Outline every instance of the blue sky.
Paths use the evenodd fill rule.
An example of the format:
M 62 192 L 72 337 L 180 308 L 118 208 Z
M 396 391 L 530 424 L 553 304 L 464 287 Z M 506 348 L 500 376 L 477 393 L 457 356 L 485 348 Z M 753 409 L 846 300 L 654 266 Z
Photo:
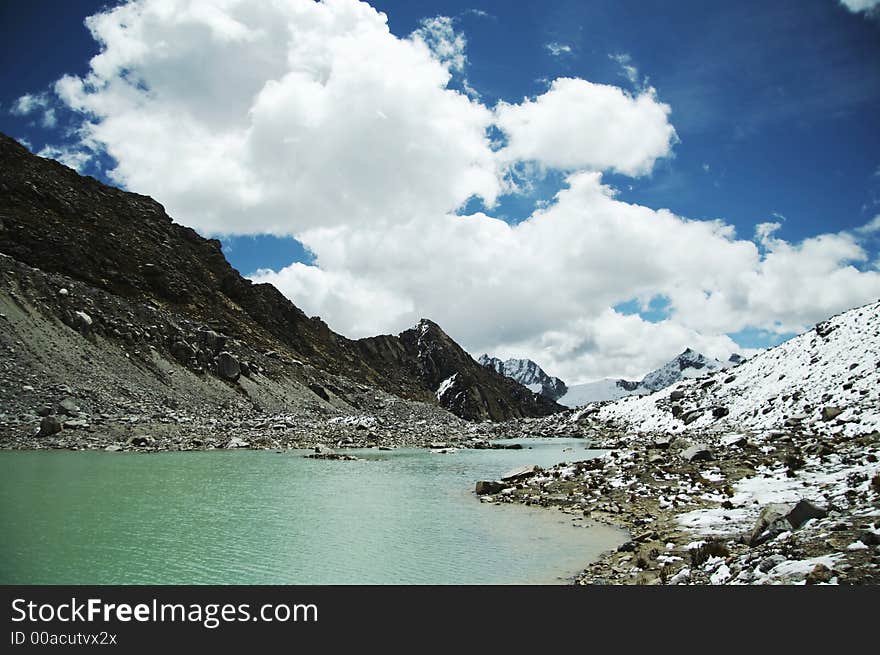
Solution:
M 735 229 L 737 238 L 751 240 L 759 223 L 780 222 L 775 237 L 793 245 L 820 234 L 855 231 L 880 213 L 880 19 L 848 9 L 836 0 L 741 1 L 732 3 L 606 0 L 593 1 L 495 2 L 437 0 L 419 3 L 376 0 L 370 4 L 387 15 L 391 33 L 402 40 L 420 28 L 427 17 L 446 16 L 466 42 L 466 66 L 453 71 L 449 89 L 476 89 L 481 104 L 490 109 L 500 102 L 515 104 L 547 92 L 550 80 L 566 77 L 615 86 L 634 96 L 652 87 L 657 99 L 671 108 L 668 118 L 678 138 L 668 155 L 658 159 L 648 175 L 629 175 L 605 169 L 602 181 L 616 190 L 616 200 L 657 210 L 665 208 L 686 219 L 720 219 Z M 19 97 L 46 92 L 63 74 L 85 77 L 98 46 L 83 25 L 83 18 L 104 8 L 107 2 L 6 2 L 0 8 L 0 21 L 7 26 L 0 69 L 0 130 L 28 142 L 34 150 L 76 142 L 69 132 L 83 117 L 52 98 L 55 125 L 40 111 L 14 112 Z M 314 264 L 316 259 L 293 236 L 223 235 L 224 251 L 234 266 L 247 275 L 259 269 L 279 270 L 294 262 Z M 529 178 L 530 192 L 501 194 L 495 206 L 476 196 L 457 210 L 461 215 L 481 211 L 514 225 L 528 219 L 537 206 L 551 204 L 571 171 L 550 169 Z M 742 347 L 771 346 L 792 333 L 786 329 L 771 330 L 757 322 L 726 331 Z M 630 299 L 611 304 L 620 314 L 641 316 L 646 322 L 661 322 L 669 316 L 669 299 L 659 292 L 645 307 Z M 118 185 L 120 181 L 106 175 L 115 163 L 104 151 L 83 165 L 83 171 Z M 876 231 L 860 239 L 867 257 L 847 265 L 868 272 L 878 258 Z

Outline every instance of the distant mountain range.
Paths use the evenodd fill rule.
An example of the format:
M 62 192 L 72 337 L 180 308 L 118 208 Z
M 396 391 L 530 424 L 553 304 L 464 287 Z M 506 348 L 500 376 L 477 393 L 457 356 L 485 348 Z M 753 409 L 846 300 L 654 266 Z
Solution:
M 733 353 L 725 363 L 688 348 L 659 368 L 649 373 L 640 381 L 631 381 L 623 379 L 604 379 L 584 384 L 568 385 L 558 378 L 550 376 L 534 362 L 528 359 L 509 359 L 505 361 L 484 354 L 478 359 L 479 363 L 519 382 L 533 391 L 541 394 L 567 407 L 577 407 L 588 403 L 614 400 L 633 395 L 645 395 L 669 386 L 683 379 L 702 376 L 709 372 L 734 367 L 746 360 L 739 355 Z

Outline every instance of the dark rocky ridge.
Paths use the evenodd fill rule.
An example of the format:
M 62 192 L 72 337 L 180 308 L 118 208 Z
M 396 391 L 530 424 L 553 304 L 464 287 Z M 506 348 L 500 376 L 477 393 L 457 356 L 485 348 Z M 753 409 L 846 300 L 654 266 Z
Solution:
M 154 338 L 149 347 L 197 372 L 223 377 L 236 370 L 226 358 L 222 361 L 210 331 L 233 343 L 245 344 L 250 353 L 272 353 L 285 374 L 303 382 L 322 400 L 332 399 L 338 390 L 324 388 L 337 376 L 379 388 L 402 398 L 437 404 L 464 418 L 502 420 L 526 416 L 544 416 L 563 409 L 552 401 L 529 392 L 513 381 L 480 366 L 435 324 L 425 321 L 397 337 L 386 335 L 353 341 L 335 333 L 319 317 L 310 318 L 271 285 L 251 283 L 232 268 L 223 255 L 219 241 L 200 237 L 194 230 L 174 223 L 161 205 L 152 198 L 112 188 L 91 177 L 85 177 L 55 161 L 38 157 L 10 138 L 0 134 L 0 252 L 45 273 L 65 276 L 134 306 L 147 306 L 201 326 L 196 337 L 169 327 Z M 111 318 L 100 318 L 87 330 L 112 342 L 129 337 Z M 75 311 L 55 306 L 60 320 L 77 329 L 82 319 Z M 149 333 L 149 320 L 128 309 L 134 331 Z M 457 373 L 452 390 L 438 397 L 437 391 L 442 382 Z M 197 337 L 202 344 L 190 343 Z

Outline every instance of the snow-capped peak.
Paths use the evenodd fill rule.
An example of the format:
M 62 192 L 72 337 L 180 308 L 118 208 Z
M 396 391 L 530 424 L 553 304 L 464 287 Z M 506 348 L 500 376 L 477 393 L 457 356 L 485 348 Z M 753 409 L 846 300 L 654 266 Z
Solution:
M 555 400 L 565 394 L 567 390 L 565 383 L 558 378 L 550 376 L 545 372 L 534 361 L 527 359 L 510 359 L 503 361 L 498 358 L 483 354 L 477 359 L 478 363 L 518 382 L 533 391 Z

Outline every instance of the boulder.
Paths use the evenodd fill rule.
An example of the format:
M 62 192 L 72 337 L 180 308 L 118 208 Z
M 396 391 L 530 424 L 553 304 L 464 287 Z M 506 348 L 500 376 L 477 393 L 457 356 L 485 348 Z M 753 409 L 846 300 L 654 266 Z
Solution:
M 173 357 L 178 361 L 185 364 L 191 361 L 195 355 L 195 349 L 186 342 L 181 340 L 178 340 L 173 343 L 169 349 Z
M 825 406 L 821 411 L 821 417 L 823 421 L 829 421 L 834 419 L 843 413 L 844 409 L 834 406 Z
M 765 558 L 760 562 L 758 567 L 759 571 L 766 573 L 773 569 L 776 566 L 788 560 L 783 555 L 776 553 Z
M 147 447 L 152 446 L 155 442 L 152 436 L 148 435 L 137 435 L 131 437 L 128 441 L 129 444 L 136 447 Z
M 775 503 L 767 505 L 763 508 L 747 541 L 750 546 L 757 546 L 788 530 L 796 530 L 809 520 L 815 518 L 823 518 L 827 515 L 827 511 L 814 505 L 806 500 L 802 499 L 796 503 Z
M 681 419 L 686 425 L 693 422 L 702 415 L 703 411 L 702 409 L 695 409 L 684 413 L 681 415 Z
M 681 453 L 681 457 L 688 462 L 705 461 L 715 459 L 710 449 L 705 444 L 697 443 L 687 448 Z
M 509 486 L 499 481 L 483 480 L 477 482 L 475 488 L 475 493 L 478 495 L 489 495 L 499 493 Z
M 223 378 L 234 381 L 238 379 L 241 374 L 241 369 L 238 360 L 228 352 L 224 351 L 219 354 L 217 358 L 217 373 Z
M 76 311 L 74 314 L 74 320 L 76 329 L 83 334 L 87 334 L 90 330 L 94 320 L 86 313 L 82 311 Z
M 57 409 L 57 413 L 73 417 L 78 416 L 81 411 L 80 407 L 76 405 L 74 399 L 68 397 L 61 400 L 58 405 Z
M 334 454 L 334 450 L 321 443 L 317 443 L 313 449 L 315 454 L 323 455 L 327 455 Z
M 59 419 L 55 416 L 50 415 L 43 418 L 40 424 L 40 427 L 37 436 L 42 437 L 48 436 L 60 432 L 62 429 L 62 425 Z
M 528 466 L 524 466 L 513 469 L 500 476 L 502 481 L 517 481 L 528 478 L 534 475 L 543 469 L 536 465 L 530 465 Z
M 722 418 L 728 415 L 731 411 L 726 407 L 721 406 L 717 406 L 713 408 L 712 413 L 713 418 L 718 419 Z
M 227 341 L 227 337 L 212 330 L 205 330 L 200 333 L 202 342 L 206 348 L 206 349 L 215 354 L 220 352 L 225 348 Z
M 679 401 L 683 399 L 685 395 L 684 390 L 676 389 L 670 393 L 669 397 L 670 401 Z
M 243 448 L 247 448 L 251 445 L 246 441 L 238 437 L 233 437 L 226 443 L 225 448 L 228 449 Z
M 806 585 L 826 584 L 830 582 L 834 575 L 831 569 L 819 562 L 806 577 L 805 582 Z
M 654 439 L 653 443 L 653 447 L 659 449 L 664 450 L 669 448 L 672 443 L 673 439 L 670 435 L 664 435 L 658 437 Z

